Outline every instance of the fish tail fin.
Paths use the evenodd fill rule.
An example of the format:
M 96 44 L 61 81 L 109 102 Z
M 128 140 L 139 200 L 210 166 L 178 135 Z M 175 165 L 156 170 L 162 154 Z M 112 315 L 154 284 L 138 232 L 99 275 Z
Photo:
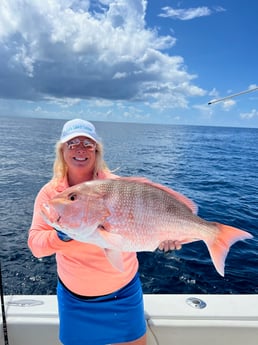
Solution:
M 219 229 L 217 236 L 211 241 L 205 241 L 214 265 L 218 273 L 222 276 L 224 276 L 224 272 L 225 260 L 231 246 L 236 242 L 240 240 L 250 239 L 254 237 L 249 233 L 245 231 L 226 225 L 218 223 L 212 223 Z

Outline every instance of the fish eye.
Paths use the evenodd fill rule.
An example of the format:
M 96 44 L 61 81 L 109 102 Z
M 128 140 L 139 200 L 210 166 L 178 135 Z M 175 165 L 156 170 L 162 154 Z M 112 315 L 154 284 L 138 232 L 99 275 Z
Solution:
M 75 201 L 77 198 L 77 194 L 76 193 L 72 193 L 68 195 L 68 199 L 71 201 Z

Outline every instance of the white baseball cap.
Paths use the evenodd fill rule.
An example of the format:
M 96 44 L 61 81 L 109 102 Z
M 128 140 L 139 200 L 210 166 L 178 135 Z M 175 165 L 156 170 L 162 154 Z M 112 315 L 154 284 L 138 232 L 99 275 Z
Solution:
M 63 127 L 60 139 L 61 142 L 64 143 L 70 140 L 75 137 L 82 136 L 84 136 L 93 140 L 98 143 L 99 142 L 101 142 L 101 138 L 97 135 L 94 125 L 88 121 L 81 119 L 74 119 L 65 123 Z

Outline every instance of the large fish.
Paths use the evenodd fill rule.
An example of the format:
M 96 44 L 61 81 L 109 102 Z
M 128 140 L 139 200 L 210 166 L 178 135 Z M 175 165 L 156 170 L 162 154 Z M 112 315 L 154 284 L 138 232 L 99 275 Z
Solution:
M 203 240 L 206 244 L 217 272 L 224 277 L 224 269 L 225 259 L 231 245 L 240 240 L 249 239 L 254 237 L 247 232 L 230 226 L 204 220 L 196 215 L 197 209 L 196 205 L 186 197 L 166 187 L 141 178 L 119 178 L 115 179 L 96 180 L 83 183 L 69 188 L 56 196 L 46 204 L 42 205 L 42 213 L 47 222 L 56 229 L 60 230 L 75 240 L 94 244 L 102 247 L 111 263 L 119 270 L 123 270 L 121 251 L 153 251 L 165 240 L 179 241 L 183 243 L 189 243 L 194 241 Z

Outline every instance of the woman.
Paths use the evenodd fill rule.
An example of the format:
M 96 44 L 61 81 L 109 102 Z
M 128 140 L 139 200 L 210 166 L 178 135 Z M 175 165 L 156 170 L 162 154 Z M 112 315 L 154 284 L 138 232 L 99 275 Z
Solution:
M 35 201 L 33 218 L 29 233 L 28 244 L 33 254 L 37 257 L 56 255 L 58 279 L 57 293 L 60 323 L 59 337 L 63 345 L 94 345 L 117 344 L 146 345 L 146 325 L 144 315 L 143 297 L 140 281 L 137 273 L 138 269 L 138 263 L 136 253 L 123 253 L 124 272 L 120 272 L 113 267 L 106 258 L 103 250 L 97 246 L 72 240 L 66 235 L 46 224 L 40 213 L 40 206 L 70 186 L 94 179 L 102 179 L 115 177 L 108 168 L 103 158 L 103 147 L 94 127 L 90 122 L 80 119 L 75 119 L 65 123 L 60 138 L 56 145 L 56 157 L 53 168 L 53 177 L 39 192 Z M 175 249 L 180 249 L 180 243 L 173 243 L 169 242 L 162 242 L 159 248 L 164 250 Z

